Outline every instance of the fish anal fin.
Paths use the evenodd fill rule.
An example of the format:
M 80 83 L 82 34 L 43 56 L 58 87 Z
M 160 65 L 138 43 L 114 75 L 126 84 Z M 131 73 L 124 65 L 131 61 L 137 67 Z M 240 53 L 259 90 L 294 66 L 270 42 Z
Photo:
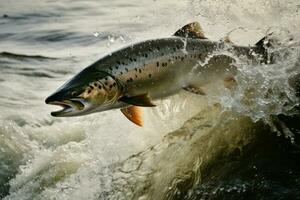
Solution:
M 174 36 L 185 37 L 195 38 L 202 39 L 207 39 L 204 35 L 203 31 L 199 23 L 197 22 L 192 22 L 194 23 L 190 23 L 184 26 L 173 34 Z
M 124 108 L 120 109 L 121 111 L 125 116 L 125 117 L 135 124 L 139 126 L 143 126 L 142 115 L 142 113 L 141 108 L 140 108 L 136 106 L 131 106 Z
M 200 95 L 206 95 L 206 92 L 204 92 L 203 88 L 192 85 L 187 85 L 189 86 L 184 86 L 183 89 L 189 92 Z
M 121 101 L 128 104 L 137 106 L 148 107 L 152 107 L 156 106 L 156 105 L 152 103 L 148 95 L 149 94 L 143 94 L 139 95 L 131 97 L 124 96 L 119 99 L 119 101 Z

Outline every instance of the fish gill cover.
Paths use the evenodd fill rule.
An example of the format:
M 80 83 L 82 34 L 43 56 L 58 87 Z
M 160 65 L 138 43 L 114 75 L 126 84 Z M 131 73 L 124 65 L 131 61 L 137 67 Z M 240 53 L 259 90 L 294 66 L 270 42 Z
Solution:
M 113 1 L 33 1 L 15 2 L 4 0 L 0 2 L 0 10 L 2 17 L 0 21 L 0 86 L 1 90 L 0 99 L 0 197 L 8 200 L 55 199 L 155 199 L 299 199 L 300 195 L 299 143 L 300 123 L 299 105 L 300 85 L 300 45 L 299 41 L 300 5 L 297 1 L 274 1 L 270 0 L 238 1 L 185 0 L 177 3 L 173 1 L 132 1 L 125 3 L 119 0 Z M 158 107 L 144 110 L 146 124 L 144 128 L 138 128 L 131 124 L 116 110 L 78 118 L 54 119 L 49 116 L 50 108 L 46 107 L 43 100 L 50 92 L 81 69 L 105 54 L 126 44 L 159 36 L 164 37 L 170 35 L 181 26 L 192 21 L 200 21 L 206 36 L 213 40 L 218 40 L 228 34 L 235 44 L 253 44 L 270 32 L 273 39 L 273 47 L 268 49 L 276 55 L 275 62 L 257 65 L 249 64 L 245 58 L 232 55 L 237 61 L 238 71 L 236 76 L 237 86 L 233 92 L 226 90 L 220 95 L 212 95 L 201 97 L 183 92 L 160 102 Z M 216 51 L 213 55 L 230 54 L 226 47 Z

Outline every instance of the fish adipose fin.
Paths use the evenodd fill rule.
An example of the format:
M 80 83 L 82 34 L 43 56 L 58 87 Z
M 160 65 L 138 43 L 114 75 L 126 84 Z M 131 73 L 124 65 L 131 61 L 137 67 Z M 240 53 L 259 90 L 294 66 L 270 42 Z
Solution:
M 201 87 L 197 87 L 192 85 L 188 85 L 188 86 L 183 87 L 183 89 L 189 92 L 200 95 L 206 95 L 206 94 L 202 88 Z
M 156 105 L 152 103 L 148 95 L 146 94 L 143 94 L 139 95 L 131 97 L 124 96 L 119 99 L 119 101 L 121 101 L 128 104 L 137 106 L 148 107 L 152 107 L 156 106 Z
M 207 39 L 204 35 L 203 31 L 199 23 L 198 22 L 195 22 L 188 24 L 183 27 L 177 31 L 173 34 L 174 36 L 183 37 L 195 38 L 202 39 Z
M 128 106 L 130 107 L 122 108 L 121 111 L 125 116 L 128 119 L 135 124 L 139 126 L 143 126 L 142 116 L 140 115 L 142 115 L 141 110 L 142 109 L 136 106 Z

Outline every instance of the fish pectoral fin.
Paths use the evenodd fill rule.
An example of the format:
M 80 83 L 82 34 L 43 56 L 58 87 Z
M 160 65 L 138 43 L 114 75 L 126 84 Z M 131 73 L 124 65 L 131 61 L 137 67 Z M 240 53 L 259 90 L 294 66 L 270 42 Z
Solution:
M 142 115 L 141 110 L 141 108 L 136 106 L 131 106 L 124 108 L 120 109 L 121 111 L 125 116 L 125 117 L 135 124 L 139 126 L 143 126 L 142 116 L 140 115 Z
M 152 107 L 156 106 L 156 105 L 152 103 L 148 95 L 149 94 L 143 94 L 139 95 L 131 97 L 124 96 L 119 99 L 119 101 L 121 101 L 128 104 L 137 106 L 148 107 Z
M 200 95 L 206 95 L 206 91 L 205 93 L 204 90 L 200 87 L 199 87 L 192 85 L 187 85 L 189 86 L 184 86 L 183 89 L 189 92 Z
M 203 31 L 199 23 L 197 22 L 192 22 L 194 23 L 190 23 L 184 26 L 173 34 L 174 36 L 183 37 L 195 38 L 202 39 L 207 39 L 204 35 Z

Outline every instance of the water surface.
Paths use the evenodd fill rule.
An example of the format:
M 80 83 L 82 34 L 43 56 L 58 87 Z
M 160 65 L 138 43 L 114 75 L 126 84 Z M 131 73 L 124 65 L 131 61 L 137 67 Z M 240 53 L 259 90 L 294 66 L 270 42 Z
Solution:
M 299 68 L 300 4 L 295 1 L 276 1 L 268 0 L 242 1 L 182 0 L 175 3 L 171 0 L 157 1 L 130 1 L 112 0 L 108 1 L 88 0 L 32 0 L 20 1 L 0 0 L 0 137 L 0 196 L 5 199 L 149 199 L 152 197 L 135 190 L 135 183 L 143 180 L 140 185 L 147 185 L 152 177 L 143 175 L 155 166 L 155 162 L 162 163 L 165 158 L 174 156 L 166 146 L 174 143 L 184 151 L 190 144 L 168 138 L 178 138 L 167 134 L 181 127 L 186 120 L 218 102 L 221 106 L 221 114 L 224 110 L 235 113 L 234 117 L 246 117 L 249 121 L 240 121 L 246 124 L 256 122 L 264 124 L 258 127 L 268 126 L 262 132 L 272 132 L 270 146 L 267 152 L 272 152 L 273 159 L 290 164 L 284 167 L 289 183 L 269 179 L 262 171 L 261 179 L 242 179 L 242 175 L 232 179 L 234 172 L 225 169 L 224 176 L 219 176 L 221 181 L 203 182 L 199 181 L 192 185 L 185 182 L 185 195 L 176 195 L 178 191 L 172 190 L 172 195 L 160 199 L 219 199 L 226 198 L 247 199 L 247 192 L 254 191 L 261 195 L 266 190 L 279 193 L 274 198 L 295 198 L 299 192 L 299 171 L 295 156 L 297 152 L 297 134 L 299 134 L 299 118 L 295 117 L 299 112 L 297 92 L 290 83 L 299 81 Z M 146 39 L 170 36 L 180 27 L 192 21 L 199 21 L 207 37 L 213 40 L 218 40 L 229 34 L 235 44 L 252 45 L 271 31 L 280 42 L 274 49 L 279 52 L 276 63 L 266 65 L 252 66 L 240 60 L 239 73 L 236 78 L 239 86 L 234 94 L 226 91 L 220 96 L 201 97 L 184 92 L 159 102 L 158 108 L 144 109 L 146 125 L 140 128 L 131 123 L 117 110 L 110 111 L 77 118 L 52 118 L 49 113 L 57 107 L 45 105 L 44 99 L 67 80 L 82 69 L 103 56 L 121 47 Z M 264 144 L 246 141 L 255 146 L 246 151 L 248 157 L 239 157 L 239 164 L 231 166 L 245 170 L 250 161 L 245 159 L 264 150 Z M 142 160 L 150 160 L 136 169 L 136 156 Z M 175 159 L 168 162 L 168 167 L 173 169 L 179 166 Z M 204 152 L 195 147 L 190 152 L 197 152 L 209 157 L 211 152 Z M 279 164 L 269 161 L 260 163 L 263 168 Z M 160 174 L 161 179 L 172 180 L 174 174 Z M 117 169 L 120 163 L 127 165 L 126 174 Z M 208 131 L 208 137 L 217 147 L 221 143 L 214 143 L 213 131 Z M 186 163 L 195 158 L 187 156 L 185 160 L 178 156 L 181 163 Z M 166 188 L 157 188 L 151 193 L 158 194 Z M 215 176 L 220 168 L 218 164 L 211 176 Z M 235 146 L 232 138 L 225 145 Z M 271 154 L 262 154 L 261 160 L 268 158 Z M 228 163 L 232 163 L 236 157 L 228 157 Z M 283 168 L 277 168 L 272 171 L 274 175 Z M 210 112 L 201 117 L 209 119 Z M 218 122 L 206 125 L 214 127 Z M 152 160 L 155 154 L 162 156 Z M 283 145 L 282 149 L 274 147 L 278 145 Z M 217 113 L 212 119 L 219 119 Z M 260 140 L 266 142 L 266 137 Z M 264 180 L 266 184 L 259 185 Z

